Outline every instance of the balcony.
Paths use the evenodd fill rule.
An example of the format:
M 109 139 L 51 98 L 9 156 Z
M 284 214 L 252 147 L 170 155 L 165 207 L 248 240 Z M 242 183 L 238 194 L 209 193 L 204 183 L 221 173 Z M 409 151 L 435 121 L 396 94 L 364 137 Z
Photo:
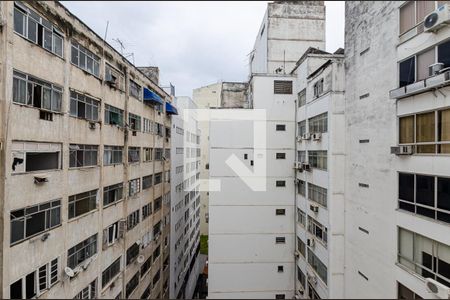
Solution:
M 445 86 L 450 85 L 450 70 L 442 73 L 428 78 L 390 91 L 389 95 L 391 99 L 400 99 L 408 97 L 429 91 L 435 90 L 441 88 Z

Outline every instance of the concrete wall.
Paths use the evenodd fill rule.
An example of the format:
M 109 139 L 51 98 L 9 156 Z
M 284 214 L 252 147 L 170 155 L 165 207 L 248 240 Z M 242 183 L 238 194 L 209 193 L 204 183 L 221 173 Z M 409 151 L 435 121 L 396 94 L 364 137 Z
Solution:
M 124 120 L 128 122 L 128 112 L 133 113 L 171 127 L 171 119 L 163 113 L 158 114 L 153 108 L 128 95 L 128 82 L 130 78 L 160 94 L 165 101 L 171 101 L 170 97 L 103 41 L 85 25 L 57 2 L 28 3 L 34 10 L 57 26 L 65 35 L 62 59 L 23 38 L 13 31 L 13 2 L 2 3 L 2 12 L 6 19 L 6 25 L 2 29 L 2 40 L 6 41 L 2 52 L 1 105 L 7 107 L 7 114 L 2 115 L 2 132 L 8 132 L 2 145 L 2 152 L 5 156 L 1 174 L 5 174 L 0 193 L 4 188 L 2 224 L 2 233 L 5 237 L 2 241 L 2 258 L 6 263 L 2 268 L 2 298 L 10 297 L 10 284 L 55 258 L 59 258 L 58 272 L 59 282 L 43 294 L 40 298 L 72 298 L 97 277 L 97 298 L 114 298 L 120 293 L 125 298 L 125 287 L 129 280 L 140 268 L 138 262 L 125 266 L 126 250 L 162 219 L 169 223 L 168 210 L 164 208 L 141 222 L 114 245 L 102 250 L 103 229 L 114 222 L 127 217 L 129 213 L 138 209 L 170 191 L 170 186 L 165 182 L 128 198 L 128 180 L 170 169 L 170 162 L 150 162 L 131 165 L 127 163 L 127 146 L 170 148 L 170 139 L 159 138 L 147 133 L 137 132 L 135 137 L 129 132 L 104 123 L 104 106 L 109 104 L 124 110 Z M 12 81 L 13 68 L 64 87 L 61 113 L 53 113 L 53 122 L 39 119 L 39 109 L 20 105 L 12 102 Z M 41 241 L 42 234 L 15 245 L 10 246 L 10 211 L 55 199 L 61 199 L 61 226 L 48 231 L 49 235 L 45 241 Z M 49 181 L 39 186 L 33 183 L 35 173 L 12 174 L 12 145 L 16 141 L 54 142 L 62 145 L 62 169 L 46 172 Z M 143 277 L 130 297 L 139 297 L 150 283 L 155 273 L 160 270 L 161 278 L 153 289 L 152 296 L 168 297 L 168 291 L 162 288 L 169 276 L 168 268 L 162 268 L 169 252 L 164 242 L 169 233 L 166 227 L 158 241 L 154 240 L 140 252 L 146 260 L 157 246 L 161 247 L 160 259 L 155 259 L 151 271 Z M 67 250 L 72 247 L 97 232 L 97 256 L 84 271 L 71 280 L 62 271 L 67 264 Z M 95 129 L 89 129 L 89 122 L 69 116 L 69 87 L 100 99 L 99 122 L 95 123 Z M 70 63 L 72 38 L 100 57 L 100 79 L 88 74 Z M 98 164 L 92 167 L 69 169 L 69 143 L 99 145 Z M 96 209 L 73 219 L 68 219 L 68 196 L 98 188 L 98 201 Z M 125 84 L 123 90 L 113 89 L 103 82 L 106 61 L 124 72 Z M 124 200 L 108 207 L 103 207 L 103 186 L 124 182 Z M 123 164 L 115 166 L 102 166 L 104 145 L 124 146 Z M 114 260 L 122 256 L 120 276 L 115 280 L 115 286 L 101 286 L 101 274 Z

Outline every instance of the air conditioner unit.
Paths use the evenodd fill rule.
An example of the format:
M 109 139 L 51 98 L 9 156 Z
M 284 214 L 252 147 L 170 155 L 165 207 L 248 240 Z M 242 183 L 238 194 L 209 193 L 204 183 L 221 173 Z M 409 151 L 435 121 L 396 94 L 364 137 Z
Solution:
M 447 25 L 450 20 L 449 5 L 447 4 L 443 4 L 445 5 L 441 5 L 438 9 L 427 15 L 424 19 L 424 31 L 427 32 L 434 32 Z
M 409 146 L 411 145 L 407 146 L 403 146 L 391 147 L 391 154 L 402 155 L 409 155 L 413 154 L 413 146 Z
M 49 176 L 48 174 L 35 174 L 34 177 L 34 182 L 35 184 L 39 184 L 44 183 L 50 181 L 48 180 Z
M 311 285 L 316 285 L 317 283 L 317 278 L 316 276 L 312 274 L 308 274 L 307 277 L 308 275 L 308 279 L 309 283 L 313 284 Z
M 312 136 L 313 140 L 317 141 L 321 139 L 321 133 L 314 133 Z
M 89 128 L 91 129 L 95 129 L 96 127 L 96 123 L 94 122 L 89 122 Z
M 309 133 L 305 133 L 302 135 L 302 139 L 305 140 L 310 140 L 311 138 L 311 134 Z
M 300 136 L 299 136 L 296 138 L 297 142 L 301 142 L 302 141 L 302 137 Z
M 307 241 L 307 246 L 308 246 L 313 248 L 315 245 L 315 240 L 313 239 L 308 238 Z
M 318 213 L 319 209 L 319 206 L 315 204 L 310 204 L 310 210 L 316 213 Z
M 302 163 L 302 169 L 308 171 L 312 170 L 311 169 L 309 163 Z
M 431 278 L 426 278 L 426 288 L 429 293 L 431 293 L 435 294 L 438 298 L 443 299 L 450 299 L 450 288 Z
M 429 76 L 434 76 L 439 74 L 444 67 L 444 64 L 442 63 L 436 63 L 429 65 Z
M 116 85 L 116 79 L 111 73 L 111 71 L 107 72 L 106 72 L 105 76 L 105 80 L 109 85 L 114 86 Z

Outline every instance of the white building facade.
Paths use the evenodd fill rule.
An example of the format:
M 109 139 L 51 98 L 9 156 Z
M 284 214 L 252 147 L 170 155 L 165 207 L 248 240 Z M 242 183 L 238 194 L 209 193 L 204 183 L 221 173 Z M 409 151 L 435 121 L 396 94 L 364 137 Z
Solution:
M 346 124 L 345 211 L 345 298 L 374 296 L 384 298 L 416 299 L 449 297 L 429 292 L 426 287 L 426 278 L 431 278 L 447 295 L 450 284 L 450 194 L 449 122 L 450 106 L 448 72 L 450 52 L 450 29 L 448 25 L 433 31 L 427 31 L 424 25 L 425 17 L 443 5 L 445 1 L 395 1 L 391 2 L 346 2 L 345 64 L 346 68 Z M 435 68 L 428 67 L 437 63 L 442 63 Z M 442 9 L 448 10 L 447 3 Z
M 172 122 L 171 175 L 171 184 L 173 188 L 171 192 L 171 217 L 170 270 L 171 274 L 169 294 L 171 299 L 192 299 L 200 270 L 199 256 L 200 244 L 200 196 L 198 186 L 200 155 L 199 141 L 200 135 L 195 113 L 196 105 L 189 97 L 176 97 L 175 102 L 178 111 L 178 115 L 172 117 Z

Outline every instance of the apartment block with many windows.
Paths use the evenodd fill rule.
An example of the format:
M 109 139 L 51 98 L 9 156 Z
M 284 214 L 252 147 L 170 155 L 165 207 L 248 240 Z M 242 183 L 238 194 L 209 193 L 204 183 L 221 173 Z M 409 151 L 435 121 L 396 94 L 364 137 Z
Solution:
M 169 294 L 171 299 L 192 299 L 201 268 L 199 255 L 200 251 L 200 207 L 201 203 L 198 180 L 200 176 L 200 134 L 196 117 L 196 104 L 188 97 L 176 97 L 175 99 L 178 115 L 173 117 L 172 122 L 171 177 L 171 183 L 173 187 L 171 191 L 171 217 L 170 270 L 171 276 Z
M 297 270 L 296 293 L 298 297 L 313 298 L 342 298 L 344 286 L 344 213 L 344 180 L 345 146 L 343 142 L 345 135 L 344 129 L 345 123 L 344 94 L 344 57 L 342 49 L 333 54 L 310 47 L 299 60 L 293 73 L 297 75 L 296 127 L 296 159 L 293 166 L 296 171 L 296 244 Z
M 448 1 L 396 1 L 392 2 L 346 2 L 346 15 L 345 61 L 346 69 L 346 140 L 347 150 L 345 186 L 346 210 L 345 226 L 346 230 L 345 257 L 345 297 L 362 297 L 369 295 L 385 298 L 439 298 L 443 296 L 426 289 L 428 280 L 446 294 L 450 288 L 450 199 L 450 160 L 448 156 L 450 139 L 450 117 L 449 87 L 450 27 L 441 24 L 443 17 L 440 12 L 448 10 Z
M 0 2 L 2 21 L 0 30 L 0 110 L 1 174 L 0 196 L 3 215 L 1 274 L 3 298 L 168 298 L 169 271 L 170 193 L 170 142 L 172 98 L 58 2 Z

